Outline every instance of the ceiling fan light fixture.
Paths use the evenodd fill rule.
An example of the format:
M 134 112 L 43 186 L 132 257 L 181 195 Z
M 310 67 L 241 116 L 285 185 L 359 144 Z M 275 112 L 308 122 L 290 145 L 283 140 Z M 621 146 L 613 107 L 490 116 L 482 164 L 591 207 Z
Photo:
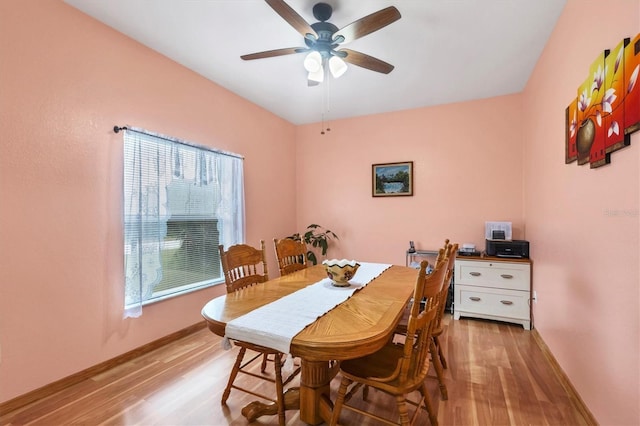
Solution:
M 395 6 L 389 6 L 356 20 L 341 28 L 328 21 L 332 18 L 333 8 L 330 4 L 321 2 L 313 5 L 313 16 L 319 21 L 310 24 L 292 8 L 287 4 L 287 0 L 266 0 L 267 4 L 304 38 L 304 46 L 298 47 L 283 48 L 241 55 L 241 59 L 248 60 L 267 58 L 295 54 L 306 53 L 303 62 L 304 68 L 309 74 L 307 81 L 308 86 L 315 86 L 324 80 L 324 73 L 336 79 L 346 72 L 348 67 L 346 61 L 350 64 L 384 74 L 388 74 L 394 69 L 393 65 L 361 52 L 342 48 L 341 44 L 351 42 L 383 28 L 401 18 L 401 14 Z
M 341 58 L 337 56 L 332 56 L 329 60 L 329 66 L 331 73 L 334 78 L 338 78 L 344 74 L 347 70 L 347 65 L 345 61 Z
M 324 79 L 324 70 L 321 65 L 319 70 L 314 72 L 309 72 L 308 76 L 308 80 L 319 83 L 322 83 Z
M 321 54 L 317 51 L 312 51 L 305 57 L 304 62 L 304 68 L 310 73 L 316 73 L 322 70 L 322 59 Z

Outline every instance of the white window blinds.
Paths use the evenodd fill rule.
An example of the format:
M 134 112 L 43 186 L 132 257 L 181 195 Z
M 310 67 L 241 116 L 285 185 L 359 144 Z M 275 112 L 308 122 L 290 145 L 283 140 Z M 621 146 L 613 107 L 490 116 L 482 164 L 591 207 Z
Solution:
M 124 258 L 125 280 L 125 317 L 136 317 L 142 314 L 142 305 L 146 302 L 162 299 L 222 281 L 218 248 L 219 243 L 227 246 L 244 241 L 244 210 L 243 159 L 237 155 L 216 151 L 138 129 L 124 129 Z

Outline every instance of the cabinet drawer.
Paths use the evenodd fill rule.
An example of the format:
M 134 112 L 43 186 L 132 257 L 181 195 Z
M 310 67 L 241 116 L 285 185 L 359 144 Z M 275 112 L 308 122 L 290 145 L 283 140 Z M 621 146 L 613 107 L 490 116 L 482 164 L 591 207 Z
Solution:
M 528 320 L 530 311 L 529 302 L 529 292 L 476 287 L 472 286 L 458 285 L 455 288 L 455 300 L 454 304 L 455 310 L 461 312 L 464 316 L 464 312 L 479 314 L 484 314 L 499 317 L 522 319 Z
M 456 260 L 455 267 L 455 283 L 464 285 L 530 291 L 530 265 L 519 263 L 497 262 L 465 261 Z

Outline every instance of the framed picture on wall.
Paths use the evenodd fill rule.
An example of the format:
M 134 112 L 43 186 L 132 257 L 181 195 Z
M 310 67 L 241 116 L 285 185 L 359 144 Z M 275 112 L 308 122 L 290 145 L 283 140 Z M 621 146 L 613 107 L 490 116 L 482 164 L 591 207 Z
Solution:
M 372 197 L 378 197 L 401 196 L 413 196 L 413 161 L 403 162 L 376 164 L 372 164 Z

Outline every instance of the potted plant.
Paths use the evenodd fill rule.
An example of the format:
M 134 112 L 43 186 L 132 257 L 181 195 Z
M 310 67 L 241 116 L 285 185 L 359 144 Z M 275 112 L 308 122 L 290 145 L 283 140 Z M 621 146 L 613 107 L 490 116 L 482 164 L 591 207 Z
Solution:
M 321 250 L 322 256 L 326 256 L 329 245 L 331 239 L 339 239 L 335 233 L 317 224 L 311 224 L 307 226 L 307 230 L 304 234 L 296 233 L 289 237 L 287 237 L 298 241 L 302 241 L 309 246 Z M 307 257 L 308 261 L 315 265 L 317 264 L 318 260 L 314 251 L 310 250 L 307 253 Z

